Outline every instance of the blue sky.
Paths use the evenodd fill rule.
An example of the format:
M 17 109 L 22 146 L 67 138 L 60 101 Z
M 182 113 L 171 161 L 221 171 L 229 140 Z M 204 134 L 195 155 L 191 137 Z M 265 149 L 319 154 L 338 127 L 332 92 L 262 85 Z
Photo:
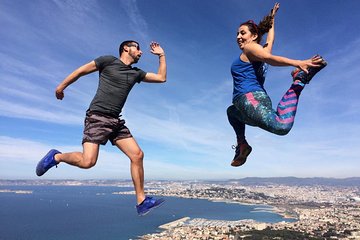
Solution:
M 134 87 L 123 110 L 123 116 L 132 132 L 145 153 L 145 179 L 222 179 L 252 177 L 294 176 L 301 177 L 334 177 L 338 178 L 360 176 L 360 140 L 359 109 L 360 69 L 356 65 L 360 60 L 360 32 L 353 29 L 360 23 L 360 1 L 336 1 L 290 0 L 282 1 L 276 20 L 276 38 L 273 53 L 296 59 L 306 59 L 320 52 L 330 63 L 302 92 L 294 127 L 287 136 L 277 136 L 253 127 L 247 127 L 247 139 L 254 149 L 244 167 L 236 168 L 229 166 L 234 153 L 231 147 L 235 142 L 235 135 L 227 120 L 226 109 L 231 103 L 232 92 L 231 63 L 240 53 L 235 40 L 238 24 L 252 18 L 257 22 L 273 7 L 274 1 L 210 0 L 206 1 L 130 0 L 119 1 L 73 0 L 0 0 L 0 75 L 0 178 L 15 179 L 35 179 L 35 165 L 50 148 L 56 148 L 64 152 L 82 150 L 81 145 L 84 115 L 96 90 L 99 77 L 96 73 L 83 77 L 66 89 L 63 101 L 57 100 L 54 95 L 55 87 L 73 70 L 101 55 L 118 55 L 118 46 L 123 40 L 132 39 L 138 40 L 144 53 L 137 66 L 148 72 L 157 72 L 158 58 L 150 53 L 148 45 L 153 40 L 158 41 L 166 51 L 168 70 L 168 81 L 164 84 L 154 84 L 142 83 Z M 51 179 L 78 179 L 101 178 L 130 179 L 129 160 L 115 147 L 109 143 L 102 147 L 97 165 L 92 169 L 84 170 L 62 164 L 56 169 L 52 169 L 42 178 Z M 290 85 L 292 67 L 270 67 L 265 86 L 275 105 Z

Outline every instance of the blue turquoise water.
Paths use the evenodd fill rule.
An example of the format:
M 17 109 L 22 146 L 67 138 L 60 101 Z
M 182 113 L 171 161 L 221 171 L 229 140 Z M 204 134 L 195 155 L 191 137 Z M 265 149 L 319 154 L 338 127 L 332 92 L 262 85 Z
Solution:
M 109 240 L 136 239 L 138 236 L 159 231 L 158 226 L 184 217 L 229 220 L 252 219 L 264 222 L 274 222 L 287 221 L 277 214 L 265 212 L 252 212 L 257 206 L 252 206 L 236 204 L 231 204 L 195 199 L 187 199 L 172 197 L 165 197 L 166 201 L 164 205 L 143 217 L 138 217 L 136 212 L 134 195 L 114 195 L 113 192 L 132 190 L 132 188 L 106 187 L 62 186 L 1 186 L 0 189 L 21 190 L 32 190 L 33 194 L 0 193 L 0 240 L 84 240 Z

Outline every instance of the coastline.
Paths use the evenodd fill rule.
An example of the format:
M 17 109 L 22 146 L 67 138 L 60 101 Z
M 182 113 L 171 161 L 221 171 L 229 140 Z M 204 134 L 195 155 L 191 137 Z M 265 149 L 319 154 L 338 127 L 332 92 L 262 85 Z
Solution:
M 281 216 L 282 218 L 287 219 L 292 219 L 298 221 L 298 217 L 294 211 L 289 207 L 287 207 L 289 208 L 276 206 L 264 203 L 260 203 L 254 202 L 255 203 L 249 202 L 232 200 L 221 198 L 201 198 L 191 197 L 191 199 L 200 199 L 207 200 L 213 202 L 218 202 L 230 204 L 238 204 L 248 206 L 258 206 L 260 207 L 255 207 L 253 211 L 251 212 L 264 212 L 277 214 Z M 190 198 L 176 195 L 173 197 Z
M 182 195 L 170 194 L 162 194 L 157 191 L 149 190 L 146 192 L 156 195 L 168 196 L 184 198 L 189 199 L 200 199 L 209 201 L 214 202 L 218 202 L 230 204 L 238 204 L 248 206 L 258 206 L 260 207 L 255 207 L 253 212 L 264 212 L 277 214 L 281 216 L 282 218 L 287 219 L 292 219 L 296 221 L 298 221 L 299 220 L 297 215 L 293 209 L 288 206 L 284 207 L 285 206 L 279 206 L 273 205 L 266 203 L 261 203 L 254 201 L 255 202 L 243 201 L 235 200 L 231 200 L 224 198 L 211 198 L 191 196 L 192 197 Z M 135 191 L 125 191 L 123 192 L 114 192 L 111 194 L 118 194 L 131 195 L 135 194 Z
M 250 206 L 262 206 L 260 207 L 255 207 L 253 212 L 265 212 L 277 214 L 281 216 L 282 218 L 287 219 L 293 219 L 297 221 L 299 220 L 297 215 L 293 209 L 287 206 L 287 207 L 282 206 L 278 206 L 265 203 L 251 202 L 239 201 L 224 199 L 219 198 L 213 199 L 208 199 L 204 198 L 204 199 L 215 202 L 223 202 L 233 204 L 238 204 Z

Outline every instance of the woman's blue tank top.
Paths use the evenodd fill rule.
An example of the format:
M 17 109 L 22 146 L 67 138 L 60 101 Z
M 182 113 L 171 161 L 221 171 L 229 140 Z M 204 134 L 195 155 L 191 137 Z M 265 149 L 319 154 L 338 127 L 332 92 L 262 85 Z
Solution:
M 231 65 L 231 72 L 233 79 L 233 102 L 237 98 L 249 92 L 260 91 L 265 91 L 264 86 L 265 79 L 268 67 L 267 63 L 261 62 L 255 62 L 251 63 L 242 61 L 239 56 Z

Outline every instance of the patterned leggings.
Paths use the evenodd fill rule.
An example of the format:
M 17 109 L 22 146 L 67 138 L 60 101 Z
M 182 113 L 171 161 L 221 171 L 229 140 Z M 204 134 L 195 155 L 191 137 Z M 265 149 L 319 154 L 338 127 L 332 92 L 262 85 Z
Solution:
M 245 140 L 245 124 L 259 127 L 265 130 L 278 135 L 286 135 L 291 129 L 293 125 L 300 94 L 304 87 L 302 85 L 292 84 L 290 88 L 282 98 L 277 107 L 277 110 L 272 109 L 272 102 L 268 95 L 263 91 L 250 92 L 237 98 L 231 106 L 227 110 L 228 119 L 234 129 L 238 139 L 241 142 Z

